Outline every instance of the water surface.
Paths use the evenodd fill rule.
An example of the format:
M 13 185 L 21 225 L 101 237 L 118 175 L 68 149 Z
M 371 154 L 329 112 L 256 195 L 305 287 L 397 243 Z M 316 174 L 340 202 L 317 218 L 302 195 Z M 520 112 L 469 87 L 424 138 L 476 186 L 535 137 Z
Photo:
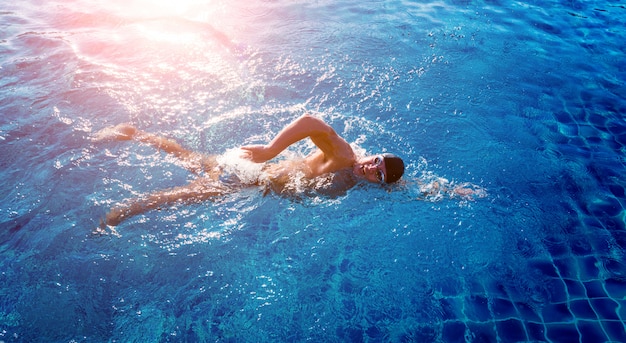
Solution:
M 0 339 L 7 342 L 328 341 L 508 342 L 513 341 L 625 341 L 625 170 L 626 121 L 624 50 L 625 4 L 613 0 L 559 3 L 498 1 L 313 1 L 44 1 L 30 0 L 0 6 L 0 172 L 2 176 L 0 211 Z M 98 129 L 125 122 L 175 139 L 191 149 L 218 154 L 240 145 L 266 142 L 285 125 L 304 112 L 315 112 L 350 142 L 367 152 L 392 151 L 407 160 L 406 183 L 392 187 L 361 186 L 338 198 L 316 197 L 298 201 L 247 189 L 205 203 L 153 211 L 126 221 L 118 229 L 122 237 L 95 237 L 90 233 L 111 205 L 126 198 L 187 183 L 192 176 L 171 159 L 147 146 L 124 143 L 95 144 L 88 139 Z M 470 182 L 487 189 L 489 196 L 475 201 L 443 198 L 421 200 L 417 183 L 439 177 L 458 183 Z M 302 143 L 292 153 L 304 154 L 312 148 Z

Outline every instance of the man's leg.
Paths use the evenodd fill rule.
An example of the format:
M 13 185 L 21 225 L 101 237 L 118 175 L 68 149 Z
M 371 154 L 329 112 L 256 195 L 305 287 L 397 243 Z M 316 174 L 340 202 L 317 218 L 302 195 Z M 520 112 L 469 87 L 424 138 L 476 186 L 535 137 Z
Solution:
M 178 143 L 171 139 L 142 131 L 129 124 L 120 124 L 116 126 L 107 128 L 97 132 L 92 139 L 97 142 L 104 141 L 116 141 L 133 140 L 151 145 L 157 149 L 173 155 L 180 160 L 185 168 L 196 174 L 203 172 L 208 172 L 212 174 L 216 174 L 215 168 L 218 166 L 215 155 L 206 155 L 192 151 L 183 147 Z
M 227 193 L 229 189 L 208 178 L 200 178 L 193 181 L 187 185 L 164 190 L 152 193 L 144 197 L 135 198 L 126 200 L 114 206 L 106 215 L 106 216 L 94 233 L 105 234 L 108 226 L 114 232 L 114 227 L 129 218 L 146 212 L 179 203 L 189 204 L 194 203 L 198 203 Z

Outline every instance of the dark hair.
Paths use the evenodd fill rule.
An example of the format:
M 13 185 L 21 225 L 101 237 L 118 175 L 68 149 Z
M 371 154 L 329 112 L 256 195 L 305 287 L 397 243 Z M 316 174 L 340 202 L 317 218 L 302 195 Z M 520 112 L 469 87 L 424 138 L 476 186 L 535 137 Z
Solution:
M 386 177 L 385 183 L 393 183 L 399 180 L 402 176 L 404 172 L 404 164 L 402 159 L 395 155 L 390 153 L 386 153 L 382 155 L 385 163 L 386 171 L 385 177 Z

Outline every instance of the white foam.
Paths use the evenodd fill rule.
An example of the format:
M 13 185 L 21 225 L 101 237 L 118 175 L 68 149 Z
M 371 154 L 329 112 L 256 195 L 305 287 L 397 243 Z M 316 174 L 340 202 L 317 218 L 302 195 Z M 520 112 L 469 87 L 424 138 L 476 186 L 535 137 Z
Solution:
M 260 179 L 266 177 L 265 173 L 263 169 L 264 164 L 260 163 L 255 163 L 243 157 L 243 151 L 238 148 L 233 148 L 216 157 L 217 162 L 226 174 L 233 174 L 237 176 L 242 183 L 247 184 L 255 183 Z

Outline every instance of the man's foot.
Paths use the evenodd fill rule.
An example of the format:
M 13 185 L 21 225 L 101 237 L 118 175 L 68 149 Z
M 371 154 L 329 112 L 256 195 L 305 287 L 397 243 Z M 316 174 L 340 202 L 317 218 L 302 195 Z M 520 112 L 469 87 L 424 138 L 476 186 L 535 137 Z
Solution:
M 127 140 L 131 140 L 138 130 L 133 126 L 129 124 L 121 124 L 114 126 L 105 128 L 95 133 L 92 137 L 92 141 L 97 142 L 102 142 L 120 140 L 118 141 Z
M 115 226 L 109 225 L 107 225 L 105 221 L 102 219 L 100 221 L 100 225 L 93 230 L 92 234 L 96 236 L 102 236 L 110 234 L 117 237 L 121 237 L 121 235 L 116 231 Z

